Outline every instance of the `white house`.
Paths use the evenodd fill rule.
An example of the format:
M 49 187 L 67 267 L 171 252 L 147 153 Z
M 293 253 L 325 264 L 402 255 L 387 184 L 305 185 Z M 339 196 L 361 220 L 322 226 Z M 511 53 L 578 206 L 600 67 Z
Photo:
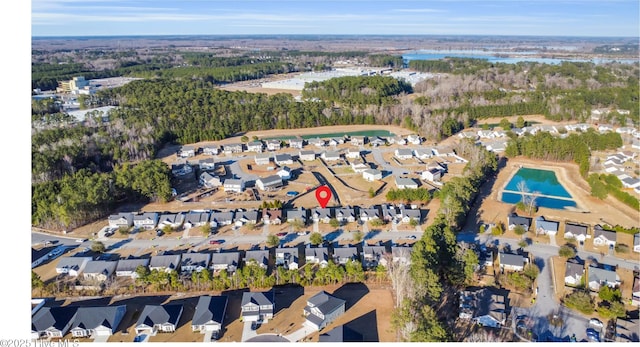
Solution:
M 192 331 L 204 334 L 208 332 L 215 334 L 221 331 L 225 316 L 228 300 L 228 296 L 217 296 L 203 295 L 199 297 L 191 323 L 192 325 Z
M 192 146 L 182 146 L 179 151 L 178 156 L 184 158 L 191 157 L 195 156 L 195 148 Z
M 147 212 L 133 216 L 133 222 L 134 226 L 143 229 L 150 230 L 154 228 L 157 224 L 159 216 L 157 212 Z
M 111 278 L 115 271 L 118 261 L 112 261 L 95 260 L 91 261 L 88 261 L 82 273 L 84 280 L 92 280 L 100 282 L 103 282 Z
M 598 130 L 601 134 L 602 133 L 613 131 L 613 126 L 612 126 L 608 124 L 601 124 L 598 126 Z
M 432 182 L 440 182 L 442 173 L 441 171 L 435 168 L 433 168 L 422 172 L 421 178 Z
M 143 334 L 155 336 L 157 332 L 166 332 L 171 333 L 175 331 L 178 325 L 183 309 L 183 304 L 166 304 L 164 305 L 146 305 L 142 311 L 135 325 L 135 331 L 138 336 Z
M 588 268 L 588 286 L 590 290 L 594 291 L 598 291 L 604 285 L 614 288 L 618 287 L 621 284 L 620 277 L 616 274 L 615 267 L 610 265 L 602 264 L 600 266 L 590 265 Z
M 507 298 L 503 295 L 494 292 L 487 288 L 483 288 L 475 291 L 466 290 L 460 293 L 459 307 L 459 318 L 471 320 L 473 323 L 488 327 L 500 328 L 506 324 L 507 312 Z
M 517 254 L 501 252 L 499 254 L 499 265 L 501 269 L 513 271 L 523 271 L 524 267 L 529 261 L 527 257 L 521 254 Z
M 422 141 L 421 137 L 417 135 L 413 134 L 408 136 L 407 137 L 407 142 L 416 145 L 420 145 Z
M 413 152 L 416 157 L 420 159 L 428 159 L 432 157 L 433 156 L 433 152 L 432 148 L 417 148 L 419 149 L 415 149 Z
M 260 154 L 256 154 L 254 158 L 254 163 L 255 161 L 256 165 L 267 165 L 269 164 L 271 159 L 271 155 L 267 153 L 258 153 Z
M 413 152 L 411 149 L 401 148 L 397 148 L 394 153 L 395 157 L 401 160 L 407 160 L 412 158 L 413 156 Z
M 324 151 L 321 156 L 324 160 L 329 161 L 335 161 L 340 159 L 340 153 L 336 151 Z
M 61 274 L 66 274 L 71 277 L 77 277 L 84 269 L 88 262 L 94 259 L 91 257 L 62 257 L 59 261 L 56 267 L 56 273 Z
M 129 277 L 134 279 L 138 278 L 138 274 L 136 273 L 137 267 L 141 266 L 147 269 L 149 264 L 150 260 L 149 258 L 141 258 L 139 259 L 133 258 L 129 259 L 120 259 L 116 267 L 116 277 Z
M 240 193 L 244 191 L 244 182 L 240 179 L 226 179 L 223 184 L 223 188 L 225 192 L 231 192 Z
M 316 330 L 322 329 L 335 320 L 345 312 L 346 301 L 330 295 L 323 290 L 307 300 L 307 304 L 304 309 L 303 313 L 306 319 L 304 325 Z
M 297 138 L 295 139 L 291 139 L 289 140 L 289 144 L 290 148 L 294 148 L 301 149 L 303 148 L 304 143 L 303 139 Z
M 594 246 L 605 246 L 614 247 L 616 244 L 616 232 L 608 230 L 604 230 L 600 225 L 595 225 L 593 229 L 594 233 L 594 238 L 593 242 Z
M 110 336 L 115 333 L 126 312 L 126 305 L 120 305 L 116 306 L 88 307 L 79 307 L 74 317 L 72 326 L 70 330 L 71 334 L 74 338 L 79 338 L 105 336 Z
M 347 150 L 346 157 L 352 159 L 359 158 L 361 155 L 361 153 L 359 149 L 355 148 L 350 148 Z
M 167 272 L 168 273 L 172 271 L 177 271 L 180 265 L 181 254 L 175 254 L 173 255 L 155 255 L 150 258 L 149 267 L 151 271 L 155 270 Z
M 558 231 L 559 227 L 559 222 L 547 220 L 545 220 L 543 216 L 540 216 L 536 218 L 536 234 L 551 235 L 556 235 Z
M 203 154 L 210 155 L 217 155 L 220 151 L 220 147 L 217 145 L 207 145 L 203 147 Z
M 370 169 L 370 166 L 358 160 L 354 161 L 351 161 L 351 168 L 354 172 L 359 173 L 361 173 L 365 171 L 366 170 Z
M 307 264 L 319 264 L 322 269 L 327 266 L 329 258 L 328 257 L 328 252 L 326 247 L 319 247 L 315 248 L 307 247 L 305 250 L 305 260 Z
M 286 165 L 292 165 L 293 163 L 292 155 L 284 153 L 286 154 L 278 154 L 274 156 L 274 161 L 277 165 L 281 166 Z
M 258 153 L 263 151 L 263 145 L 261 141 L 253 141 L 248 143 L 247 144 L 247 151 L 252 152 L 258 152 Z
M 362 172 L 363 178 L 366 180 L 372 182 L 370 181 L 381 180 L 382 178 L 382 174 L 379 170 L 375 169 L 367 169 Z
M 580 285 L 585 272 L 584 263 L 579 262 L 577 259 L 573 258 L 567 260 L 565 268 L 565 284 L 574 287 Z
M 213 188 L 222 186 L 222 182 L 218 176 L 210 174 L 209 172 L 204 172 L 200 175 L 199 179 L 199 183 L 203 186 L 207 188 Z
M 269 151 L 273 151 L 280 150 L 281 148 L 281 141 L 279 140 L 274 139 L 270 140 L 267 140 L 266 142 L 267 148 Z
M 256 180 L 256 185 L 260 190 L 264 191 L 269 190 L 273 190 L 283 185 L 282 178 L 278 175 L 272 175 L 267 177 Z
M 398 189 L 417 189 L 419 185 L 418 184 L 415 180 L 411 178 L 399 177 L 395 176 L 395 183 Z
M 292 173 L 291 169 L 287 166 L 285 166 L 278 170 L 276 174 L 283 180 L 289 180 L 291 177 L 291 173 Z
M 130 212 L 126 212 L 124 213 L 120 213 L 113 215 L 108 216 L 108 221 L 109 227 L 114 228 L 128 228 L 132 226 L 133 224 L 133 214 Z
M 182 254 L 181 257 L 180 269 L 182 274 L 189 274 L 193 272 L 200 272 L 208 269 L 211 257 L 210 253 L 187 252 Z
M 72 325 L 76 313 L 79 307 L 74 306 L 62 306 L 60 307 L 43 307 L 32 316 L 31 323 L 32 328 L 31 335 L 31 339 L 38 339 L 42 337 L 50 338 L 53 337 L 62 338 L 68 332 Z
M 303 150 L 299 152 L 299 159 L 302 161 L 311 161 L 315 160 L 316 156 L 314 151 L 307 150 Z
M 275 312 L 275 294 L 273 290 L 266 292 L 244 292 L 241 301 L 241 320 L 245 322 L 258 322 L 265 323 L 272 318 Z
M 241 153 L 243 150 L 243 145 L 241 144 L 236 143 L 232 144 L 227 144 L 223 146 L 224 152 L 228 154 L 237 153 Z
M 283 248 L 276 248 L 275 253 L 275 266 L 282 266 L 290 270 L 294 270 L 298 269 L 299 265 L 299 251 L 297 247 L 285 247 Z

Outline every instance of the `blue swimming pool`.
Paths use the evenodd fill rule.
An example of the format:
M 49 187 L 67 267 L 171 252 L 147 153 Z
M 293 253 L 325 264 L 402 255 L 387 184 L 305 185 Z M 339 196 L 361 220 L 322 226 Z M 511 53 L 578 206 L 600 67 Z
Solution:
M 576 203 L 572 200 L 572 196 L 568 192 L 557 179 L 556 175 L 554 171 L 526 168 L 520 168 L 517 172 L 504 188 L 501 201 L 514 204 L 522 201 L 522 195 L 519 188 L 520 183 L 524 182 L 528 192 L 537 194 L 535 206 L 557 209 L 564 209 L 567 207 L 577 207 Z

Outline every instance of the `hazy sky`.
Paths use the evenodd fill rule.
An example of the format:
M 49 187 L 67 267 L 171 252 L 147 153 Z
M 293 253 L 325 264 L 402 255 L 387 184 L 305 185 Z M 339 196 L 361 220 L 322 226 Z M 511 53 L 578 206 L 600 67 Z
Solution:
M 202 34 L 208 35 L 251 34 L 441 34 L 589 36 L 639 36 L 639 0 L 584 0 L 580 1 L 562 0 L 496 0 L 490 1 L 460 0 L 425 0 L 415 1 L 393 0 L 379 1 L 359 0 L 130 0 L 31 0 L 32 36 L 141 35 Z

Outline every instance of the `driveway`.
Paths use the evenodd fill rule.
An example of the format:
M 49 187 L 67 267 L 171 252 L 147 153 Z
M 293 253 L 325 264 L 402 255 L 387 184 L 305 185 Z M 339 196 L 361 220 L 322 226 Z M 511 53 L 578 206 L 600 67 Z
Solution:
M 282 336 L 292 342 L 297 342 L 302 340 L 307 336 L 317 331 L 317 330 L 313 329 L 309 327 L 303 326 L 303 327 L 292 333 L 288 335 Z
M 251 326 L 252 322 L 249 322 L 245 321 L 243 327 L 242 337 L 241 341 L 244 342 L 256 336 L 258 336 L 257 335 L 256 331 L 251 329 Z

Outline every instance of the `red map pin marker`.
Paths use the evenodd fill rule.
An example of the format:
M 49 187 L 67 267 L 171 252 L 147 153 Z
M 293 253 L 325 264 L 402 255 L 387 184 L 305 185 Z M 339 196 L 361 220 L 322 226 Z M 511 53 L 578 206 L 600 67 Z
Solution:
M 315 194 L 317 200 L 322 208 L 326 208 L 327 204 L 331 198 L 332 194 L 330 189 L 328 186 L 324 185 L 317 188 Z

